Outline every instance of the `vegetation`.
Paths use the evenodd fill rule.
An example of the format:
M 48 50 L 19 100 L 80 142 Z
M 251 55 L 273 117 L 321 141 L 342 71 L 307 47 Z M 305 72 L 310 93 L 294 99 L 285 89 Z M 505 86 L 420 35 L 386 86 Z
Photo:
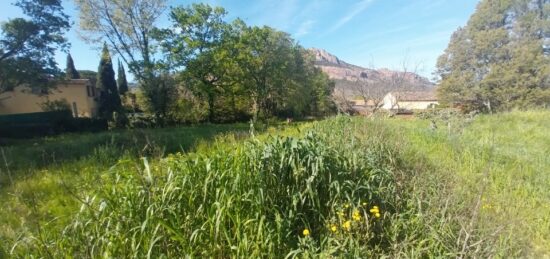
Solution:
M 442 99 L 449 104 L 458 104 L 469 110 L 477 110 L 490 112 L 521 108 L 546 107 L 550 102 L 550 47 L 545 42 L 550 36 L 550 5 L 549 1 L 531 0 L 485 0 L 480 2 L 476 11 L 472 16 L 466 26 L 457 30 L 453 35 L 446 51 L 438 60 L 437 69 L 437 75 L 441 77 L 439 92 Z
M 110 54 L 106 44 L 105 44 L 102 51 L 102 54 L 98 70 L 97 81 L 97 87 L 100 91 L 99 104 L 99 111 L 100 117 L 111 120 L 114 112 L 120 112 L 122 107 L 121 100 L 115 79 L 115 75 Z
M 479 115 L 452 109 L 435 109 L 417 114 L 417 118 L 394 118 L 375 113 L 368 117 L 327 117 L 334 112 L 334 83 L 314 65 L 314 58 L 288 34 L 269 27 L 247 26 L 240 18 L 228 22 L 224 8 L 200 4 L 170 8 L 170 27 L 156 29 L 155 24 L 166 8 L 166 0 L 75 0 L 84 37 L 93 43 L 104 42 L 99 71 L 76 71 L 71 55 L 67 57 L 66 79 L 88 78 L 100 89 L 99 114 L 109 121 L 112 131 L 93 134 L 72 134 L 40 139 L 16 140 L 0 139 L 0 257 L 92 258 L 273 257 L 323 258 L 380 257 L 473 257 L 544 257 L 550 255 L 550 197 L 549 192 L 550 112 L 546 110 L 514 111 L 510 109 L 547 106 L 550 100 L 550 53 L 544 41 L 550 33 L 550 3 L 539 0 L 483 0 L 465 28 L 458 29 L 438 63 L 439 91 L 444 103 L 474 111 L 503 112 L 495 115 Z M 0 60 L 0 93 L 23 83 L 45 86 L 60 74 L 53 59 L 54 51 L 68 46 L 62 34 L 70 27 L 59 0 L 36 1 L 20 0 L 16 3 L 30 19 L 15 18 L 2 25 Z M 44 111 L 62 111 L 70 123 L 50 125 L 53 121 L 43 116 L 43 126 L 36 123 L 35 113 L 19 118 L 44 133 L 48 127 L 107 128 L 106 120 L 74 119 L 65 111 L 71 107 L 65 100 L 43 102 Z M 378 82 L 363 82 L 355 90 L 367 102 L 379 103 L 384 94 Z M 109 48 L 118 54 L 139 83 L 139 92 L 129 94 L 124 65 L 119 61 L 116 81 Z M 166 125 L 205 122 L 233 122 L 252 119 L 249 124 L 206 125 L 170 128 Z M 275 118 L 311 117 L 327 118 L 316 122 L 280 124 Z M 383 82 L 386 89 L 403 89 L 405 72 Z M 10 132 L 25 133 L 14 126 Z M 125 112 L 132 111 L 129 122 Z
M 45 87 L 48 86 L 47 78 L 53 76 L 58 76 L 61 74 L 54 59 L 55 50 L 58 48 L 65 49 L 68 45 L 63 35 L 70 27 L 68 17 L 63 11 L 61 0 L 38 1 L 30 0 L 18 0 L 15 5 L 21 8 L 23 12 L 29 18 L 15 18 L 1 24 L 0 49 L 0 93 L 10 90 L 19 85 L 26 84 Z
M 19 190 L 19 196 L 3 196 L 9 206 L 4 231 L 4 254 L 13 249 L 13 255 L 107 257 L 180 257 L 185 255 L 205 257 L 273 256 L 326 257 L 380 256 L 399 257 L 519 257 L 540 257 L 550 253 L 548 224 L 550 209 L 546 187 L 550 180 L 545 173 L 550 167 L 546 154 L 550 145 L 550 137 L 544 129 L 550 124 L 548 111 L 532 111 L 480 116 L 474 119 L 431 115 L 430 120 L 373 119 L 342 117 L 302 125 L 297 129 L 272 131 L 268 134 L 254 134 L 250 140 L 235 141 L 236 134 L 220 138 L 189 153 L 173 153 L 142 160 L 137 159 L 144 141 L 133 145 L 133 134 L 87 135 L 113 143 L 97 148 L 81 148 L 87 152 L 70 158 L 3 190 Z M 11 211 L 15 209 L 30 210 L 35 218 L 25 225 L 40 226 L 41 233 L 36 228 L 24 230 L 13 227 L 20 224 Z M 164 139 L 179 130 L 157 130 L 136 139 Z M 57 139 L 51 145 L 64 150 L 68 144 L 83 146 L 72 142 L 79 136 L 68 136 L 69 140 Z M 21 196 L 26 189 L 45 195 L 41 197 Z M 170 138 L 155 143 L 171 145 L 179 138 Z M 23 159 L 34 156 L 28 154 L 10 156 Z M 37 192 L 32 188 L 46 188 L 48 192 Z M 439 127 L 429 127 L 432 119 Z
M 158 67 L 158 63 L 154 59 L 155 54 L 154 41 L 152 34 L 155 28 L 154 24 L 165 10 L 165 0 L 137 0 L 133 1 L 119 0 L 108 1 L 96 0 L 76 0 L 75 4 L 79 11 L 80 29 L 86 32 L 85 37 L 88 41 L 94 43 L 107 42 L 112 50 L 116 51 L 127 65 L 130 71 L 139 83 L 142 91 L 142 100 L 148 109 L 162 125 L 168 109 L 174 100 L 166 97 L 174 96 L 174 85 L 164 79 L 169 80 L 164 69 Z
M 129 89 L 128 86 L 128 82 L 127 82 L 125 70 L 123 64 L 119 61 L 118 63 L 117 80 L 118 91 L 121 96 L 123 96 L 127 93 Z
M 80 79 L 80 75 L 78 71 L 77 71 L 75 67 L 74 62 L 71 55 L 69 53 L 67 56 L 67 61 L 65 75 L 66 79 Z
M 87 38 L 93 41 L 105 40 L 123 59 L 138 82 L 140 90 L 135 99 L 140 109 L 155 117 L 155 121 L 161 126 L 174 122 L 178 123 L 191 121 L 232 122 L 255 118 L 323 116 L 334 112 L 331 96 L 334 85 L 313 63 L 313 57 L 287 34 L 268 27 L 249 27 L 238 19 L 232 22 L 225 21 L 226 11 L 220 7 L 212 7 L 206 4 L 193 4 L 187 7 L 179 6 L 172 8 L 170 12 L 171 28 L 155 28 L 153 24 L 164 9 L 165 1 L 114 1 L 110 3 L 92 0 L 76 1 L 80 13 L 81 29 L 90 33 Z M 160 53 L 150 46 L 152 42 L 161 44 Z M 133 13 L 137 10 L 147 10 L 147 13 Z

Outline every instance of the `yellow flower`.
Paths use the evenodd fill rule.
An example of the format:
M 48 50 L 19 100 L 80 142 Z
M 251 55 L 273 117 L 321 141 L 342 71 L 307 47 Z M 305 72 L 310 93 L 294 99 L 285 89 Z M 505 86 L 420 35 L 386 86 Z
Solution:
M 347 231 L 350 231 L 351 227 L 351 221 L 347 220 L 349 221 L 343 222 L 345 223 L 341 226 Z
M 365 202 L 363 202 L 362 205 L 365 206 L 368 204 Z
M 373 208 L 369 210 L 372 214 L 375 214 L 380 212 L 378 206 L 373 206 Z
M 381 216 L 380 213 L 375 213 L 375 217 L 378 218 Z
M 338 211 L 337 214 L 338 216 L 343 217 L 344 215 L 344 213 L 342 211 Z
M 344 204 L 346 205 L 343 207 L 348 208 L 350 207 L 350 204 L 346 203 L 348 204 Z
M 337 230 L 337 226 L 333 224 L 330 226 L 330 230 L 333 232 L 336 232 Z
M 356 210 L 353 212 L 352 219 L 356 221 L 360 221 L 361 220 L 361 216 L 359 212 L 359 211 Z
M 310 233 L 309 229 L 305 228 L 302 233 L 304 236 L 309 236 L 310 234 Z

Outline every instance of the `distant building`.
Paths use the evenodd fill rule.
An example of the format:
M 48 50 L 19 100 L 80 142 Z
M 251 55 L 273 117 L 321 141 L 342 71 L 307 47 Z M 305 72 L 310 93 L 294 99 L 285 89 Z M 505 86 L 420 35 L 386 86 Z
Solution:
M 440 104 L 439 103 L 435 90 L 430 91 L 417 91 L 395 92 L 391 92 L 386 95 L 383 100 L 382 108 L 388 110 L 398 110 L 402 109 L 407 110 L 419 110 L 432 108 Z
M 37 88 L 18 86 L 12 91 L 0 93 L 0 115 L 43 112 L 43 105 L 47 102 L 66 100 L 70 107 L 74 117 L 93 117 L 97 116 L 98 106 L 97 97 L 99 97 L 99 92 L 89 79 L 73 79 L 71 80 L 59 82 L 56 87 L 47 92 L 42 92 L 42 88 Z

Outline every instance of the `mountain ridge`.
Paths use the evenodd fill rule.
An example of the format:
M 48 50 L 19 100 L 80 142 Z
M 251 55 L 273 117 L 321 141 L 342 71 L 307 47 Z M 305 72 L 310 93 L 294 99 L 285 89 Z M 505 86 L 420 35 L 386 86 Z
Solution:
M 310 48 L 309 51 L 315 56 L 315 66 L 319 68 L 329 76 L 329 78 L 335 80 L 336 84 L 336 88 L 353 88 L 353 86 L 362 82 L 371 81 L 377 81 L 382 82 L 385 80 L 390 80 L 392 77 L 401 76 L 406 84 L 411 88 L 421 90 L 430 89 L 434 87 L 434 84 L 427 78 L 412 72 L 395 71 L 385 68 L 376 69 L 366 68 L 346 62 L 334 55 L 323 49 L 315 48 Z

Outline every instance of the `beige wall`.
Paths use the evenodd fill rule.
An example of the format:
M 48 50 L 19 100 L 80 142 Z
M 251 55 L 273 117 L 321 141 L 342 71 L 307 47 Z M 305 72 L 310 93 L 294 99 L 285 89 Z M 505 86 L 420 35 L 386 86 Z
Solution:
M 41 105 L 49 100 L 49 101 L 53 101 L 65 99 L 69 103 L 74 116 L 75 112 L 74 108 L 76 107 L 77 117 L 95 117 L 97 113 L 97 103 L 92 95 L 92 87 L 90 81 L 86 79 L 78 79 L 60 83 L 59 83 L 56 88 L 51 89 L 49 94 L 45 95 L 41 95 L 33 94 L 31 88 L 20 86 L 11 91 L 0 94 L 0 115 L 24 113 L 43 112 Z M 95 95 L 98 96 L 99 92 L 95 89 Z
M 429 106 L 435 105 L 439 105 L 439 101 L 401 101 L 397 102 L 396 98 L 390 93 L 389 93 L 384 97 L 382 109 L 383 108 L 388 110 L 395 109 L 399 109 L 418 110 L 427 109 L 431 107 Z
M 438 101 L 400 101 L 399 104 L 399 108 L 403 109 L 414 110 L 428 109 L 432 105 L 437 105 L 439 104 Z

